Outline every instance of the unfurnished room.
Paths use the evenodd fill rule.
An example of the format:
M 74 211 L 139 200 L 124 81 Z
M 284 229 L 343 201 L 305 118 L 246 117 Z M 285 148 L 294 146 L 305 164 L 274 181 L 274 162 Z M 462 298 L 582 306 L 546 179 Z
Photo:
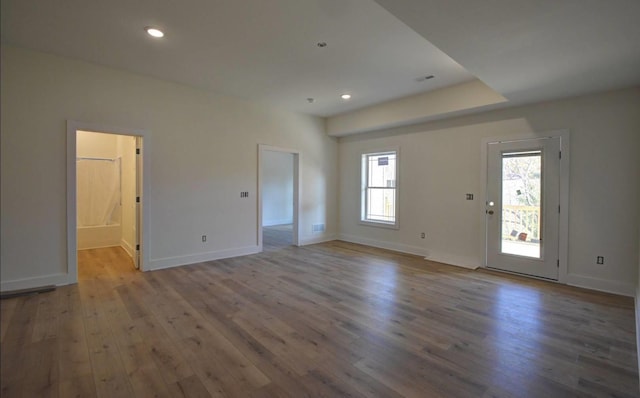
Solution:
M 157 1 L 1 0 L 0 117 L 0 396 L 9 397 L 639 397 L 640 288 L 640 2 L 636 0 L 493 0 L 268 0 Z

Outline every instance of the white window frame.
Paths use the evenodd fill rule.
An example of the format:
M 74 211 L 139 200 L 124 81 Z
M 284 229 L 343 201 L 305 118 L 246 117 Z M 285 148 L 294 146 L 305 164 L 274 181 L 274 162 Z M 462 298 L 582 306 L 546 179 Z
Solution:
M 398 147 L 393 147 L 380 150 L 361 152 L 361 188 L 360 219 L 359 223 L 363 225 L 394 229 L 399 229 L 399 196 L 400 176 L 399 172 L 400 156 L 400 151 Z M 396 158 L 395 169 L 395 194 L 394 207 L 395 218 L 394 222 L 389 222 L 367 219 L 366 217 L 368 204 L 367 201 L 367 192 L 369 188 L 368 183 L 369 178 L 368 160 L 370 156 L 375 156 L 382 155 L 385 154 L 395 154 Z M 391 187 L 383 187 L 387 188 Z

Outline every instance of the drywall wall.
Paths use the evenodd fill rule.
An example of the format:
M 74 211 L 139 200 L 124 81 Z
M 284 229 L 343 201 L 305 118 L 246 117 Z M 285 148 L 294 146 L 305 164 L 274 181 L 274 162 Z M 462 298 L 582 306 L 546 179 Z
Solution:
M 493 111 L 441 121 L 340 138 L 339 150 L 340 174 L 340 231 L 343 239 L 425 255 L 448 263 L 469 266 L 482 265 L 482 224 L 483 200 L 478 195 L 481 191 L 481 140 L 485 137 L 537 133 L 568 128 L 571 137 L 568 282 L 572 284 L 633 295 L 637 278 L 640 187 L 640 88 L 633 88 L 566 100 Z M 360 154 L 364 151 L 375 150 L 400 146 L 399 202 L 399 231 L 359 225 L 360 180 Z M 605 265 L 595 265 L 597 255 L 605 256 Z M 474 193 L 477 200 L 465 201 L 465 193 Z M 420 232 L 426 232 L 426 239 L 420 239 Z
M 257 248 L 257 170 L 258 144 L 292 148 L 301 152 L 301 179 L 300 221 L 301 243 L 330 239 L 336 232 L 337 208 L 335 193 L 337 177 L 337 141 L 324 134 L 324 120 L 152 78 L 64 58 L 3 45 L 1 60 L 1 213 L 1 268 L 2 290 L 65 282 L 67 273 L 66 206 L 66 124 L 69 120 L 146 130 L 150 132 L 150 169 L 143 172 L 149 179 L 149 225 L 148 270 L 254 252 Z M 312 224 L 325 223 L 328 229 L 323 234 L 312 234 Z M 249 191 L 249 198 L 240 198 L 240 191 Z M 200 240 L 203 234 L 209 235 L 206 243 Z
M 80 131 L 77 133 L 76 144 L 76 152 L 78 157 L 90 157 L 97 158 L 114 159 L 119 156 L 119 147 L 118 136 L 114 135 Z
M 429 121 L 433 118 L 449 117 L 458 112 L 477 111 L 481 108 L 507 102 L 504 97 L 479 80 L 468 82 L 390 101 L 355 111 L 327 118 L 327 134 L 334 136 L 340 136 L 378 129 L 395 127 Z
M 267 226 L 289 224 L 293 223 L 293 177 L 294 159 L 293 154 L 284 152 L 270 151 L 264 151 L 262 159 L 263 163 L 262 197 L 263 205 L 262 211 L 263 226 Z

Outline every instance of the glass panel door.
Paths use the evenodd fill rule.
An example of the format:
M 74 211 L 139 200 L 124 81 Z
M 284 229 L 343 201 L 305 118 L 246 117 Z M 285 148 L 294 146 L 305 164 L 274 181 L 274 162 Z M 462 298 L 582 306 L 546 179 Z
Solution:
M 489 142 L 487 149 L 487 183 L 486 216 L 487 239 L 486 246 L 488 267 L 551 279 L 558 280 L 559 248 L 559 231 L 560 137 L 546 137 L 533 139 L 504 142 Z

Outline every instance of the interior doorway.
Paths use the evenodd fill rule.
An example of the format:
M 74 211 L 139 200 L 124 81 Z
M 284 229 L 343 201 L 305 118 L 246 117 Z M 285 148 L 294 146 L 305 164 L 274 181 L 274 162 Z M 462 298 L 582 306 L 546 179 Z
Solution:
M 76 175 L 77 247 L 78 251 L 119 247 L 127 253 L 134 268 L 139 268 L 139 258 L 136 248 L 139 244 L 138 229 L 138 210 L 136 200 L 138 196 L 137 155 L 139 137 L 86 131 L 76 131 Z
M 85 268 L 97 266 L 109 268 L 108 272 L 118 274 L 138 269 L 143 270 L 146 263 L 144 253 L 144 227 L 146 220 L 143 196 L 145 181 L 143 174 L 144 163 L 143 146 L 146 142 L 143 131 L 95 126 L 69 121 L 67 131 L 67 211 L 68 271 L 70 283 L 78 282 L 79 266 L 89 275 L 95 275 L 96 271 Z
M 297 151 L 261 145 L 259 149 L 259 186 L 258 245 L 261 251 L 272 251 L 298 244 L 298 193 L 299 155 Z

